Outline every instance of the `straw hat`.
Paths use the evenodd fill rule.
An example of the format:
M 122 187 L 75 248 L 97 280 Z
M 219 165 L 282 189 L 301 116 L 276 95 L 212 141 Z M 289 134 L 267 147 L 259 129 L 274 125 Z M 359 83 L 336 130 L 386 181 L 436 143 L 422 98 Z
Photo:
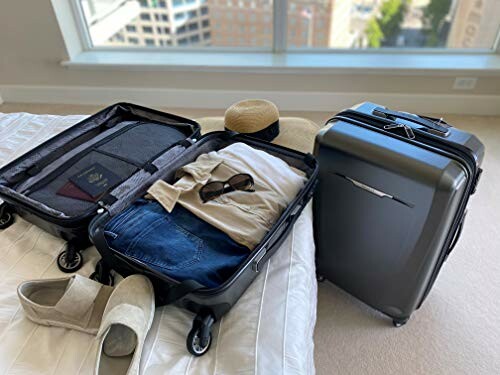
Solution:
M 281 117 L 279 120 L 279 134 L 271 142 L 279 145 L 300 151 L 305 153 L 313 151 L 315 137 L 321 127 L 315 123 L 307 119 L 295 117 Z M 225 118 L 219 117 L 208 117 L 197 119 L 198 123 L 201 125 L 201 129 L 203 134 L 214 131 L 218 131 L 229 128 L 227 123 L 228 119 L 228 115 L 233 116 L 228 108 Z M 243 122 L 239 122 L 241 133 L 250 133 L 246 130 Z M 234 129 L 235 121 L 230 120 L 230 127 Z M 277 107 L 273 103 L 266 101 L 261 101 L 271 103 L 273 107 Z M 250 123 L 255 123 L 254 119 L 247 122 Z M 259 127 L 253 127 L 250 129 L 259 129 Z M 248 115 L 242 115 L 243 117 L 248 117 Z M 261 125 L 261 130 L 265 126 Z M 266 122 L 262 120 L 262 124 Z
M 230 106 L 225 113 L 225 129 L 245 134 L 268 141 L 272 141 L 279 133 L 279 111 L 275 104 L 269 101 L 260 99 L 251 99 L 238 102 Z

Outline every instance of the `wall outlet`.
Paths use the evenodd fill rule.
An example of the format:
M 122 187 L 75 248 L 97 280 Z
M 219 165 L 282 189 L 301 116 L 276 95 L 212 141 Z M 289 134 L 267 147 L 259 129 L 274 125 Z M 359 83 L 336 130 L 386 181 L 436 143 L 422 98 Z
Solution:
M 454 82 L 453 87 L 454 90 L 473 90 L 475 87 L 478 80 L 477 78 L 473 77 L 457 77 Z

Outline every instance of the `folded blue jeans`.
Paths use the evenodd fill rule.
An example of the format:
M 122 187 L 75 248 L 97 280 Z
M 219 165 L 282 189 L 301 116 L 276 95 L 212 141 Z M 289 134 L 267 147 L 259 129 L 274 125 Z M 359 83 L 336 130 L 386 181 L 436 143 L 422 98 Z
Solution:
M 210 288 L 217 287 L 231 276 L 251 252 L 248 248 L 235 242 L 228 235 L 199 218 L 180 205 L 176 205 L 173 211 L 169 214 L 158 202 L 146 200 L 141 198 L 124 211 L 110 220 L 105 227 L 105 235 L 109 246 L 120 253 L 145 263 L 154 269 L 179 281 L 192 279 Z

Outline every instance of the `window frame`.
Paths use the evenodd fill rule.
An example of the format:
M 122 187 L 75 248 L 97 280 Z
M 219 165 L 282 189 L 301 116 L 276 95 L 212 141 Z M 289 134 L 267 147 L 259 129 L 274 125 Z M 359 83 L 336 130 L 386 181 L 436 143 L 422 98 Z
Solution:
M 482 55 L 487 54 L 500 55 L 500 26 L 498 29 L 495 41 L 491 48 L 406 48 L 390 47 L 354 49 L 346 48 L 321 48 L 299 47 L 289 47 L 287 41 L 288 36 L 287 31 L 288 0 L 273 0 L 273 8 L 272 27 L 273 33 L 272 46 L 268 47 L 220 47 L 208 46 L 202 47 L 189 45 L 180 47 L 172 46 L 158 46 L 154 48 L 144 46 L 136 47 L 132 46 L 120 47 L 94 46 L 86 23 L 82 5 L 80 0 L 64 0 L 69 1 L 74 23 L 78 32 L 80 42 L 79 51 L 84 52 L 156 52 L 160 53 L 171 52 L 178 52 L 245 53 L 249 52 L 258 53 L 285 54 L 349 54 L 353 55 L 358 54 L 390 54 L 399 55 L 403 54 L 450 55 Z

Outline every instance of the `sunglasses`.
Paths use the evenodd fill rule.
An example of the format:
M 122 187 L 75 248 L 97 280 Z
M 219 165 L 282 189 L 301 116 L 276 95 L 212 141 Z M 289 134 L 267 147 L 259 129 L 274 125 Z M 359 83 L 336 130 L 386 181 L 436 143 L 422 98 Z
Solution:
M 201 188 L 199 192 L 200 197 L 204 203 L 208 201 L 216 198 L 226 193 L 238 190 L 241 191 L 254 192 L 254 181 L 251 175 L 243 173 L 232 176 L 226 181 L 213 181 L 208 183 Z

